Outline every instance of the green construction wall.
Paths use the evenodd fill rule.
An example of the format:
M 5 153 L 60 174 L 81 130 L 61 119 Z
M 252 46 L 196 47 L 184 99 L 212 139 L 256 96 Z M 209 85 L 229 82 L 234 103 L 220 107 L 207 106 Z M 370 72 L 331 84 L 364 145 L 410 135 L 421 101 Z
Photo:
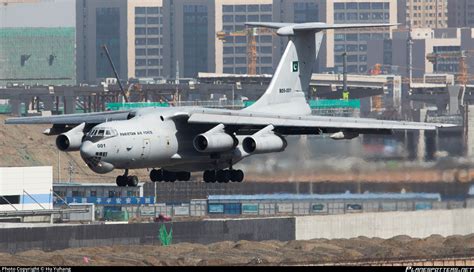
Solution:
M 7 86 L 11 84 L 40 85 L 76 85 L 75 58 L 75 28 L 0 28 L 0 86 Z M 22 56 L 29 56 L 22 67 Z M 50 55 L 54 56 L 50 66 Z

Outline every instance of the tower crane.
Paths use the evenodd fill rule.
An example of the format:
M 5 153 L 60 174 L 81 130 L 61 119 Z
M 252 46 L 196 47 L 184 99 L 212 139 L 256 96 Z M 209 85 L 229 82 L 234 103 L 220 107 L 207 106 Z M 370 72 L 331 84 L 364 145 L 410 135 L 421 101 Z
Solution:
M 256 36 L 261 35 L 268 34 L 277 35 L 272 30 L 265 28 L 248 28 L 241 31 L 230 32 L 222 31 L 218 31 L 216 34 L 217 38 L 222 41 L 225 41 L 227 37 L 238 37 L 247 36 L 247 73 L 251 75 L 256 75 L 257 71 L 257 47 Z

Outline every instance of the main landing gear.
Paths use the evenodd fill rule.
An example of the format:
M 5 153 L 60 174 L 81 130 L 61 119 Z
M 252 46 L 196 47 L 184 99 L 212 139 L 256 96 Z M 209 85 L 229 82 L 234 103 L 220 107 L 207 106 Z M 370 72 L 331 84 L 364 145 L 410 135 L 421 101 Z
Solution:
M 234 182 L 242 182 L 244 178 L 244 174 L 242 170 L 238 170 L 231 169 L 227 170 L 208 170 L 204 171 L 203 176 L 203 178 L 204 182 L 209 183 L 213 183 L 217 182 L 222 183 L 228 183 L 229 181 Z
M 128 168 L 125 172 L 124 175 L 118 176 L 117 175 L 116 182 L 119 187 L 126 187 L 124 186 L 134 187 L 138 186 L 139 180 L 137 176 L 128 176 Z
M 184 181 L 189 181 L 191 177 L 191 173 L 182 171 L 183 172 L 172 172 L 161 169 L 158 170 L 154 169 L 150 171 L 150 180 L 154 182 L 160 182 L 164 181 L 167 182 Z

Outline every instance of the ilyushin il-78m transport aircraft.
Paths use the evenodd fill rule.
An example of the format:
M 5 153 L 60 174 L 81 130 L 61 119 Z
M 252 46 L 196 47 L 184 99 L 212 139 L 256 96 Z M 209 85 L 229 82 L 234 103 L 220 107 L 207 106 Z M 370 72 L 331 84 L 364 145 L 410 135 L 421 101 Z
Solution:
M 145 108 L 118 111 L 38 117 L 12 118 L 6 120 L 6 124 L 52 124 L 51 128 L 45 131 L 45 135 L 57 135 L 56 142 L 57 148 L 63 151 L 80 151 L 81 156 L 91 170 L 100 174 L 108 173 L 115 169 L 124 169 L 124 174 L 117 177 L 116 182 L 118 186 L 137 186 L 138 178 L 128 174 L 128 169 L 150 168 L 150 178 L 153 182 L 160 181 L 172 182 L 177 180 L 188 181 L 192 172 L 203 171 L 203 181 L 208 182 L 243 182 L 244 172 L 234 168 L 234 164 L 251 155 L 284 151 L 287 146 L 285 136 L 329 133 L 332 139 L 352 139 L 361 134 L 389 134 L 394 130 L 431 130 L 452 125 L 427 123 L 395 121 L 355 118 L 312 116 L 304 94 L 308 93 L 313 64 L 319 51 L 325 30 L 336 29 L 386 27 L 393 26 L 389 24 L 366 24 L 286 23 L 245 23 L 251 27 L 265 27 L 275 29 L 278 35 L 288 37 L 289 41 L 271 81 L 264 94 L 251 106 L 241 110 L 212 109 L 195 107 Z

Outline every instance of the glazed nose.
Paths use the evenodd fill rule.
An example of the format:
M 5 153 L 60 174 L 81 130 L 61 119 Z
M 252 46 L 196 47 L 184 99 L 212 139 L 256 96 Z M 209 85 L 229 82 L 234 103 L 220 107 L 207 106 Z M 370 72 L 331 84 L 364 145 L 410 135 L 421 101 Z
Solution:
M 81 146 L 80 149 L 80 153 L 82 158 L 89 158 L 94 157 L 96 152 L 95 145 L 95 144 L 89 141 L 84 141 Z

